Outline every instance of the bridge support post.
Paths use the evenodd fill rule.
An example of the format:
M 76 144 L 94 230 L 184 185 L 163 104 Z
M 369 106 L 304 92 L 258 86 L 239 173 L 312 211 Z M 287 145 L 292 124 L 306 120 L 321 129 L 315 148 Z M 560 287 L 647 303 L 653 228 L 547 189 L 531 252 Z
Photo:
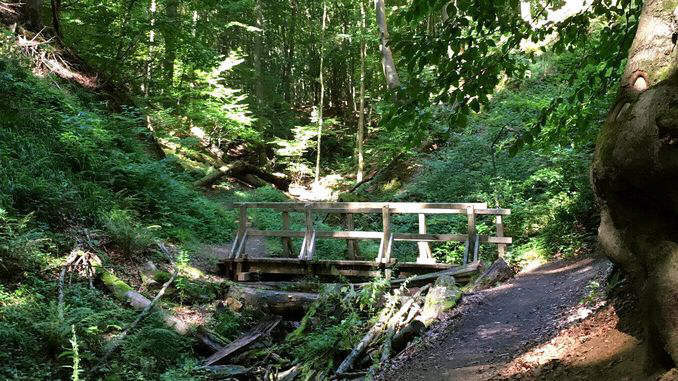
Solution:
M 465 244 L 465 248 L 463 262 L 464 266 L 468 263 L 468 259 L 470 250 L 473 249 L 474 253 L 472 254 L 476 257 L 478 243 L 475 238 L 476 238 L 475 211 L 474 206 L 467 206 L 466 210 L 468 225 L 467 236 Z
M 432 256 L 430 245 L 428 242 L 417 242 L 419 252 L 419 256 L 416 263 L 436 263 Z M 426 215 L 423 213 L 418 213 L 418 222 L 419 234 L 427 234 L 426 219 Z
M 496 215 L 496 236 L 499 237 L 503 237 L 504 235 L 504 227 L 502 219 L 502 215 Z M 498 253 L 498 257 L 502 259 L 505 255 L 507 246 L 506 244 L 501 244 L 501 243 L 497 245 Z
M 294 249 L 291 238 L 287 237 L 282 237 L 281 240 L 282 241 L 283 253 L 285 257 L 293 257 Z M 282 211 L 282 228 L 285 232 L 291 230 L 290 224 L 289 211 Z
M 347 254 L 349 260 L 353 260 L 357 259 L 360 253 L 358 243 L 356 240 L 351 239 L 347 239 Z M 346 227 L 347 231 L 354 231 L 354 221 L 352 213 L 346 213 L 345 215 Z
M 390 209 L 388 205 L 384 205 L 382 208 L 383 234 L 381 241 L 379 253 L 377 260 L 379 262 L 388 263 L 390 260 L 393 241 L 393 237 L 391 232 Z

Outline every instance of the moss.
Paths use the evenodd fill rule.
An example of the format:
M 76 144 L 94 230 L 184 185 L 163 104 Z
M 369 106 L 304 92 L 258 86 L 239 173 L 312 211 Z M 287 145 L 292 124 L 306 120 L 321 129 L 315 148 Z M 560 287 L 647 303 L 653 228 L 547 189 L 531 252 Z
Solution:
M 134 290 L 123 281 L 118 278 L 110 272 L 100 267 L 95 270 L 101 273 L 101 279 L 104 284 L 111 289 L 115 296 L 120 299 L 124 299 L 127 292 Z

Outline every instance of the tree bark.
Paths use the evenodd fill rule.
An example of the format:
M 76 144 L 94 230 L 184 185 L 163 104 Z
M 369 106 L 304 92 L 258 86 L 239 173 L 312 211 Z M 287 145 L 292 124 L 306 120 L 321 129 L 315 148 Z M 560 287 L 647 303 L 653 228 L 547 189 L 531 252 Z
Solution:
M 326 2 L 323 0 L 323 8 L 321 33 L 320 56 L 319 75 L 320 95 L 318 111 L 318 126 L 317 149 L 316 159 L 315 178 L 315 183 L 319 183 L 320 169 L 321 145 L 323 122 L 324 92 L 324 80 L 323 76 L 324 64 L 324 44 L 326 24 L 327 10 Z
M 675 227 L 678 216 L 678 190 L 675 186 L 675 180 L 678 175 L 678 86 L 678 51 L 676 44 L 678 37 L 678 3 L 674 0 L 648 0 L 644 4 L 633 43 L 628 53 L 628 63 L 621 80 L 620 91 L 598 139 L 591 174 L 592 184 L 601 208 L 601 221 L 598 238 L 602 251 L 629 273 L 641 300 L 649 342 L 648 361 L 667 360 L 678 364 L 678 294 L 678 232 Z
M 23 22 L 27 28 L 37 32 L 43 27 L 41 16 L 42 0 L 25 0 L 21 2 L 21 6 L 19 10 L 21 22 Z
M 264 23 L 260 0 L 256 0 L 254 9 L 255 15 L 255 25 L 259 30 L 255 38 L 254 55 L 255 83 L 255 89 L 256 103 L 260 110 L 262 106 L 264 97 L 264 82 L 263 84 L 264 76 L 262 66 L 262 61 L 264 49 L 264 38 L 265 36 L 263 23 Z
M 376 14 L 377 25 L 378 25 L 380 32 L 381 45 L 382 65 L 384 76 L 389 90 L 397 89 L 400 85 L 400 80 L 393 60 L 393 56 L 389 45 L 390 39 L 387 24 L 384 0 L 375 0 L 374 3 Z
M 169 0 L 166 5 L 165 12 L 165 17 L 163 30 L 163 34 L 165 46 L 165 50 L 163 60 L 163 69 L 166 82 L 170 85 L 172 85 L 174 77 L 174 72 L 176 56 L 176 47 L 177 43 L 176 38 L 176 28 L 181 27 L 178 23 L 178 7 L 177 0 Z
M 364 152 L 363 148 L 364 136 L 364 122 L 365 112 L 364 108 L 365 102 L 365 71 L 366 49 L 365 33 L 366 31 L 366 14 L 363 0 L 360 0 L 361 24 L 360 66 L 360 80 L 359 103 L 359 114 L 356 138 L 357 156 L 357 171 L 356 180 L 359 184 L 363 180 L 364 172 Z
M 60 24 L 61 0 L 51 0 L 51 8 L 52 26 L 55 35 L 57 39 L 61 42 L 63 38 L 61 31 Z
M 318 300 L 319 295 L 314 293 L 294 292 L 271 290 L 238 286 L 231 286 L 227 294 L 227 298 L 232 298 L 244 304 L 265 312 L 283 316 L 296 318 L 303 317 L 311 304 Z

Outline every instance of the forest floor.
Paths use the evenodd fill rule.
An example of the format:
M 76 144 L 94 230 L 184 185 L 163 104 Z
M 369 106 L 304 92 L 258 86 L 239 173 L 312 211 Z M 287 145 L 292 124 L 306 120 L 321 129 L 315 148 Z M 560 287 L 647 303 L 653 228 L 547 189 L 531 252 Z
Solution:
M 642 330 L 638 326 L 637 304 L 629 291 L 607 304 L 603 300 L 605 280 L 612 266 L 607 260 L 587 258 L 574 261 L 555 261 L 521 274 L 507 284 L 465 296 L 461 304 L 428 332 L 421 342 L 408 348 L 386 366 L 380 378 L 390 380 L 510 380 L 524 379 L 557 380 L 580 380 L 603 379 L 634 380 L 648 379 L 643 374 Z M 595 305 L 583 304 L 583 300 L 591 301 Z

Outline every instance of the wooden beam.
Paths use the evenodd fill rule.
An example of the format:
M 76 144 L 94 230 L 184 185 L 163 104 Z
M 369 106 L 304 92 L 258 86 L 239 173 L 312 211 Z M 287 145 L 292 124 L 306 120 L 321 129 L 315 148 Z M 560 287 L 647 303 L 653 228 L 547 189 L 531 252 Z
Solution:
M 281 237 L 281 241 L 283 249 L 283 253 L 285 257 L 292 257 L 294 252 L 294 248 L 290 237 Z M 291 229 L 290 224 L 290 219 L 288 211 L 282 211 L 282 230 L 288 231 Z
M 430 242 L 439 242 L 452 241 L 465 242 L 469 237 L 464 234 L 428 234 L 406 233 L 391 233 L 395 241 Z M 316 231 L 316 238 L 343 239 L 383 239 L 383 232 L 369 231 Z M 278 237 L 301 238 L 305 237 L 305 231 L 274 231 L 251 229 L 247 229 L 248 236 Z M 483 235 L 479 235 L 480 243 L 508 244 L 512 244 L 512 237 L 499 237 Z
M 351 239 L 347 239 L 347 254 L 348 258 L 352 260 L 356 259 L 359 255 L 359 248 L 356 240 Z M 345 215 L 346 225 L 346 229 L 349 231 L 354 231 L 354 224 L 353 213 L 346 213 Z
M 430 245 L 428 242 L 418 241 L 417 243 L 419 252 L 419 256 L 417 260 L 418 263 L 426 263 L 435 262 L 432 256 Z M 426 215 L 421 212 L 418 216 L 418 226 L 419 234 L 427 234 Z
M 496 215 L 496 233 L 497 237 L 503 237 L 504 235 L 504 227 L 501 215 Z M 506 244 L 498 244 L 497 247 L 498 253 L 498 257 L 502 259 L 505 255 L 506 251 Z
M 382 212 L 383 234 L 382 238 L 377 262 L 387 262 L 390 260 L 391 240 L 391 230 L 390 209 L 388 205 L 384 205 L 382 208 Z

